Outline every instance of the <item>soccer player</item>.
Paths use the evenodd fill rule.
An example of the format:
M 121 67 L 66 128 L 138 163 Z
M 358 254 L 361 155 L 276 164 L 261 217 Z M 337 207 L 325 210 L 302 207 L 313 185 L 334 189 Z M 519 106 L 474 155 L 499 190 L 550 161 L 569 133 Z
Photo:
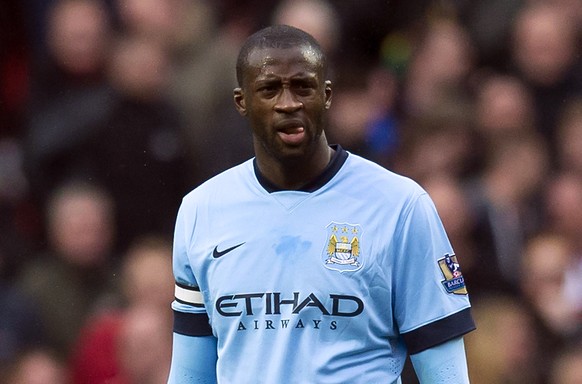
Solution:
M 468 383 L 468 376 L 462 335 L 474 329 L 467 293 L 459 265 L 431 200 L 416 183 L 327 142 L 323 124 L 332 99 L 332 83 L 326 80 L 326 59 L 318 43 L 306 32 L 287 26 L 272 26 L 255 33 L 242 45 L 237 64 L 238 87 L 234 91 L 234 103 L 239 113 L 250 121 L 256 157 L 205 182 L 184 198 L 177 218 L 174 245 L 175 300 L 172 305 L 175 315 L 173 353 L 169 383 L 398 383 L 407 352 L 422 383 Z

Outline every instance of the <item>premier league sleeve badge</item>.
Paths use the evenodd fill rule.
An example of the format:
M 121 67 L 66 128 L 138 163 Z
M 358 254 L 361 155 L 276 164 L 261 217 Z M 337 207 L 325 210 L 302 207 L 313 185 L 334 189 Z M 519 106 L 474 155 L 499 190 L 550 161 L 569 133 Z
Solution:
M 464 278 L 461 272 L 460 266 L 457 260 L 456 255 L 445 254 L 445 256 L 438 260 L 438 264 L 441 271 L 445 279 L 441 281 L 447 293 L 458 294 L 468 294 L 465 284 Z

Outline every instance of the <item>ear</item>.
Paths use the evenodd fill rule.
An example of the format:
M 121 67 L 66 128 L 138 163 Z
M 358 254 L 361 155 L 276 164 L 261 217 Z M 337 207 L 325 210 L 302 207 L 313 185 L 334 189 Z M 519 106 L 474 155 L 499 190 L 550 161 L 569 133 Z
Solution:
M 246 116 L 247 114 L 246 104 L 243 91 L 242 88 L 238 87 L 234 89 L 234 103 L 237 110 L 241 116 Z
M 325 91 L 324 89 L 325 95 L 325 109 L 329 109 L 331 107 L 332 95 L 332 84 L 330 80 L 326 80 L 325 83 Z

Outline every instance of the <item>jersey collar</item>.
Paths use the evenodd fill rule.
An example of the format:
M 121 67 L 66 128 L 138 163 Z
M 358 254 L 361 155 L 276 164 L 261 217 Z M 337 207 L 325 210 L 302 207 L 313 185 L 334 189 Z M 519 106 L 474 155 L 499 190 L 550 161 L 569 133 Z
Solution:
M 330 145 L 335 151 L 334 155 L 327 166 L 321 174 L 317 177 L 298 189 L 298 191 L 307 192 L 314 192 L 331 180 L 343 165 L 348 157 L 348 152 L 343 149 L 339 144 Z M 269 193 L 285 190 L 273 184 L 261 174 L 257 165 L 256 157 L 253 162 L 254 170 L 257 179 L 263 188 Z

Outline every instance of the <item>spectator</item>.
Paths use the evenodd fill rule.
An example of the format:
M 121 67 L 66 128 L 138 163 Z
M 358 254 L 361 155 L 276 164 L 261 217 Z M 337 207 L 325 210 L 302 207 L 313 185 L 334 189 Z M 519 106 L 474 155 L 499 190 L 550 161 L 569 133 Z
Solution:
M 422 182 L 429 177 L 459 178 L 464 179 L 473 174 L 479 165 L 481 156 L 480 149 L 482 149 L 477 142 L 472 119 L 472 104 L 460 100 L 459 95 L 449 95 L 436 102 L 430 111 L 414 117 L 407 117 L 402 124 L 402 140 L 394 166 L 400 172 Z
M 522 255 L 520 276 L 521 292 L 526 300 L 536 312 L 547 332 L 546 348 L 548 352 L 556 352 L 569 343 L 571 339 L 581 328 L 574 306 L 568 300 L 566 289 L 566 274 L 573 261 L 573 247 L 565 237 L 558 234 L 542 233 L 532 238 L 527 242 Z
M 33 194 L 42 206 L 55 187 L 71 177 L 83 176 L 86 172 L 84 164 L 78 161 L 83 146 L 91 136 L 110 104 L 110 94 L 105 77 L 105 70 L 111 31 L 108 11 L 100 0 L 57 0 L 48 13 L 48 30 L 46 36 L 48 51 L 46 59 L 35 63 L 31 81 L 31 90 L 28 106 L 28 121 L 25 144 L 26 167 Z
M 582 178 L 578 175 L 568 172 L 564 172 L 559 174 L 549 182 L 546 189 L 545 204 L 545 209 L 547 214 L 548 228 L 565 237 L 569 241 L 573 248 L 573 257 L 565 275 L 565 292 L 567 299 L 579 316 L 582 314 Z
M 72 183 L 64 185 L 55 191 L 47 206 L 47 229 L 48 244 L 45 252 L 27 265 L 18 281 L 19 287 L 32 298 L 32 302 L 38 307 L 49 344 L 61 357 L 66 357 L 85 319 L 105 303 L 100 301 L 110 292 L 112 276 L 111 264 L 113 260 L 112 250 L 115 233 L 114 220 L 115 211 L 112 200 L 106 192 L 92 185 Z
M 174 37 L 174 33 L 176 29 L 176 21 L 179 20 L 181 7 L 185 5 L 188 1 L 178 0 L 164 0 L 160 1 L 152 0 L 113 0 L 114 8 L 119 18 L 119 25 L 121 34 L 135 36 L 160 44 L 166 48 L 170 46 Z
M 65 93 L 89 87 L 100 82 L 103 78 L 111 30 L 109 9 L 105 7 L 104 2 L 97 0 L 57 0 L 51 6 L 47 15 L 47 29 L 45 38 L 48 51 L 38 67 L 34 67 L 35 73 L 31 97 L 32 106 L 38 105 L 42 106 Z
M 407 70 L 402 97 L 403 111 L 409 116 L 420 116 L 430 111 L 441 98 L 451 93 L 465 92 L 466 82 L 474 65 L 474 47 L 465 29 L 456 21 L 448 19 L 437 19 L 427 25 L 412 57 Z
M 539 123 L 539 130 L 549 142 L 553 153 L 555 142 L 555 132 L 558 116 L 564 100 L 582 94 L 582 62 L 580 58 L 577 36 L 579 24 L 575 19 L 573 14 L 567 14 L 566 10 L 548 2 L 527 2 L 523 8 L 516 17 L 513 32 L 513 41 L 511 56 L 517 72 L 532 89 L 534 94 L 536 119 Z
M 6 369 L 0 378 L 0 383 L 5 384 L 66 384 L 66 371 L 63 362 L 49 350 L 41 348 L 35 348 L 27 351 L 23 353 L 15 360 L 11 366 Z
M 311 34 L 319 42 L 326 53 L 330 57 L 334 57 L 337 46 L 340 40 L 341 28 L 341 21 L 333 4 L 327 0 L 284 0 L 279 2 L 273 14 L 272 19 L 272 24 L 282 24 L 294 26 Z
M 126 312 L 120 334 L 118 353 L 122 375 L 126 377 L 128 381 L 114 381 L 113 384 L 131 384 L 135 383 L 146 384 L 156 384 L 166 382 L 169 373 L 172 344 L 171 330 L 172 326 L 171 317 L 155 308 L 150 306 L 136 306 L 131 308 Z
M 532 135 L 536 130 L 533 97 L 529 89 L 519 78 L 509 75 L 504 75 L 497 73 L 492 73 L 483 76 L 476 91 L 476 105 L 475 109 L 476 119 L 476 128 L 488 147 L 488 151 L 493 149 L 499 145 L 503 145 L 503 141 L 517 135 Z
M 538 343 L 534 317 L 530 310 L 513 296 L 492 296 L 487 298 L 482 298 L 473 305 L 478 330 L 467 336 L 466 341 L 470 380 L 471 384 L 509 383 L 516 384 L 542 384 L 541 373 L 545 367 L 541 363 L 541 351 Z
M 113 46 L 109 70 L 109 76 L 113 92 L 110 108 L 89 142 L 84 147 L 83 156 L 79 156 L 91 171 L 86 172 L 104 185 L 114 199 L 117 211 L 116 217 L 118 234 L 116 248 L 122 253 L 134 239 L 148 234 L 161 232 L 170 235 L 173 230 L 173 220 L 181 199 L 190 187 L 192 176 L 186 160 L 186 150 L 178 113 L 164 96 L 169 77 L 169 60 L 166 50 L 159 42 L 146 39 L 140 36 L 129 35 L 118 38 Z
M 146 377 L 154 383 L 162 382 L 167 376 L 169 364 L 169 340 L 171 332 L 171 311 L 167 304 L 173 297 L 171 262 L 171 242 L 157 237 L 149 237 L 135 241 L 124 257 L 120 281 L 122 303 L 118 308 L 90 319 L 84 326 L 76 345 L 72 360 L 72 384 L 147 383 Z
M 195 40 L 196 44 L 174 63 L 169 91 L 173 103 L 177 108 L 181 116 L 187 144 L 194 171 L 194 184 L 200 183 L 212 176 L 253 156 L 251 135 L 246 134 L 248 127 L 239 118 L 232 106 L 232 91 L 236 85 L 236 79 L 231 69 L 235 66 L 237 52 L 245 38 L 253 31 L 263 17 L 262 10 L 269 9 L 270 2 L 251 0 L 239 1 L 224 0 L 214 3 L 213 11 L 206 12 L 208 20 L 214 21 L 209 26 L 210 38 L 202 42 Z
M 167 308 L 168 298 L 173 299 L 173 285 L 168 283 L 167 278 L 171 273 L 171 260 L 172 247 L 169 238 L 156 236 L 152 236 L 136 240 L 133 245 L 127 253 L 124 262 L 122 271 L 124 278 L 121 287 L 126 304 L 137 305 L 151 305 L 159 310 L 169 312 L 169 308 Z
M 479 178 L 471 182 L 468 192 L 477 213 L 478 228 L 483 236 L 480 252 L 490 252 L 505 285 L 500 288 L 513 290 L 520 284 L 517 278 L 519 267 L 519 259 L 525 239 L 540 229 L 541 223 L 540 204 L 543 184 L 549 171 L 549 162 L 545 143 L 539 136 L 521 135 L 507 139 L 489 152 L 484 171 Z
M 400 126 L 396 111 L 397 80 L 392 72 L 379 66 L 369 69 L 361 69 L 368 74 L 363 76 L 365 83 L 361 84 L 352 84 L 348 81 L 339 85 L 334 91 L 334 108 L 330 112 L 330 124 L 329 135 L 331 140 L 341 144 L 344 148 L 373 160 L 382 165 L 387 166 L 391 165 L 396 155 L 398 146 L 400 142 Z
M 533 85 L 550 86 L 558 84 L 567 78 L 578 65 L 576 56 L 577 48 L 577 28 L 574 17 L 550 2 L 542 3 L 533 1 L 526 4 L 518 14 L 514 28 L 512 57 L 517 68 L 522 76 Z
M 517 12 L 523 7 L 524 0 L 500 0 L 478 1 L 469 0 L 467 1 L 458 1 L 447 3 L 456 7 L 455 11 L 466 28 L 475 44 L 477 51 L 479 64 L 483 67 L 491 67 L 497 69 L 501 69 L 506 68 L 508 59 L 509 43 L 509 38 Z

